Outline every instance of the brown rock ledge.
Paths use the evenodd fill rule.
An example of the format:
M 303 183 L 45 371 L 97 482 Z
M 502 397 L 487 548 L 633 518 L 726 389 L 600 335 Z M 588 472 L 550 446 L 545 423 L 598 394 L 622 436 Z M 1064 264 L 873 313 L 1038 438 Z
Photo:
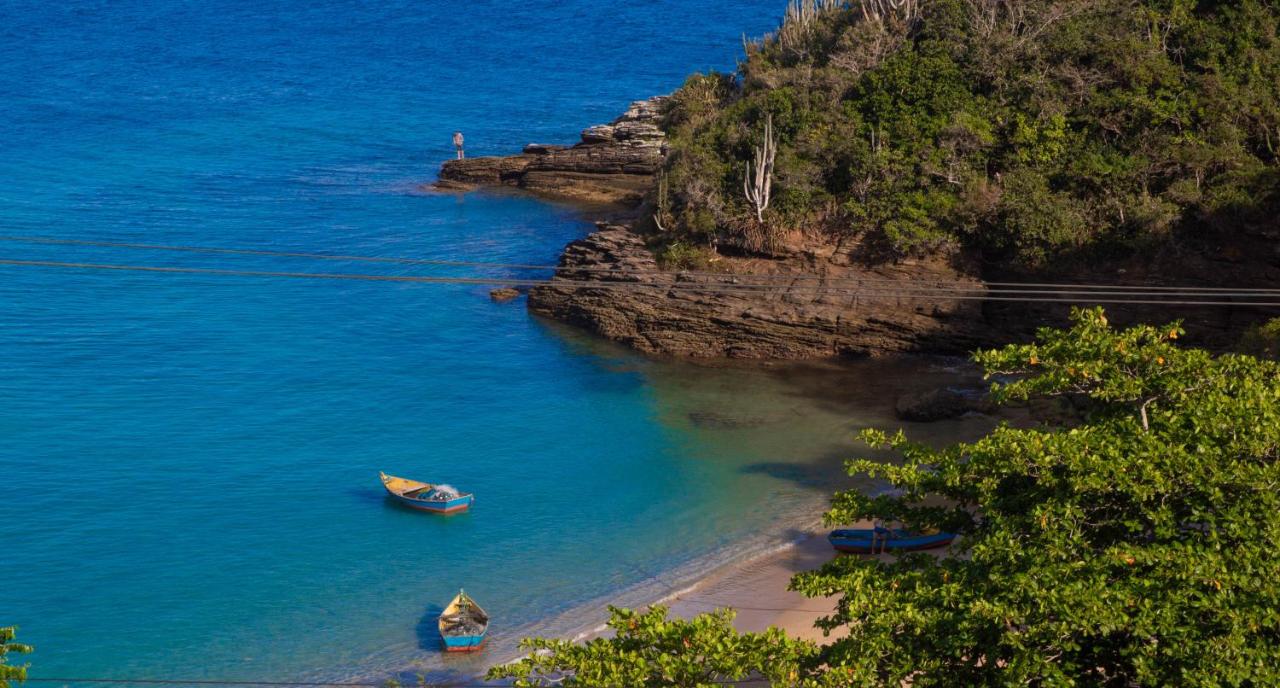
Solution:
M 639 235 L 622 225 L 601 225 L 599 230 L 565 248 L 554 282 L 595 281 L 600 287 L 539 286 L 529 293 L 529 308 L 536 313 L 574 324 L 647 353 L 706 358 L 808 359 L 914 351 L 965 353 L 987 339 L 979 301 L 942 299 L 925 302 L 888 295 L 873 296 L 818 290 L 815 286 L 852 285 L 859 279 L 873 281 L 890 291 L 897 285 L 984 287 L 980 281 L 970 276 L 957 255 L 866 268 L 846 260 L 847 250 L 823 259 L 811 255 L 779 260 L 721 259 L 723 274 L 663 272 Z M 760 282 L 764 274 L 779 286 L 760 289 L 743 287 Z M 823 280 L 808 279 L 819 273 Z
M 986 273 L 974 255 L 942 250 L 925 258 L 868 264 L 860 260 L 857 240 L 793 245 L 772 258 L 721 257 L 713 266 L 718 275 L 662 272 L 642 236 L 627 226 L 602 224 L 597 232 L 566 247 L 555 282 L 596 281 L 600 287 L 541 286 L 529 292 L 528 307 L 536 313 L 562 320 L 649 353 L 708 358 L 806 359 L 905 352 L 960 353 L 1031 337 L 1036 326 L 1065 324 L 1070 304 L 1054 302 L 1027 303 L 946 298 L 910 299 L 891 295 L 905 288 L 958 287 L 986 289 L 983 277 L 1002 282 L 1153 285 L 1272 286 L 1280 279 L 1280 231 L 1272 219 L 1255 228 L 1232 222 L 1231 231 L 1175 242 L 1119 260 L 1082 259 L 1028 274 Z M 445 162 L 435 186 L 444 190 L 503 185 L 565 200 L 638 206 L 651 188 L 665 153 L 665 138 L 658 126 L 663 97 L 637 102 L 612 124 L 589 127 L 575 146 L 530 144 L 518 155 Z M 1205 306 L 1190 308 L 1154 303 L 1131 305 L 1107 303 L 1110 317 L 1117 325 L 1185 319 L 1188 343 L 1222 349 L 1232 345 L 1247 325 L 1280 314 L 1275 308 Z M 778 287 L 735 291 L 695 291 L 675 287 L 734 285 L 761 281 L 763 276 L 779 282 Z M 855 285 L 859 279 L 880 290 L 819 292 L 813 285 Z
M 447 161 L 442 167 L 435 187 L 448 190 L 466 189 L 482 185 L 498 185 L 518 187 L 537 194 L 586 202 L 634 205 L 642 200 L 663 160 L 665 136 L 657 124 L 665 97 L 660 96 L 632 104 L 624 114 L 609 124 L 590 127 L 582 133 L 581 142 L 571 147 L 530 143 L 519 155 L 500 157 L 482 157 Z

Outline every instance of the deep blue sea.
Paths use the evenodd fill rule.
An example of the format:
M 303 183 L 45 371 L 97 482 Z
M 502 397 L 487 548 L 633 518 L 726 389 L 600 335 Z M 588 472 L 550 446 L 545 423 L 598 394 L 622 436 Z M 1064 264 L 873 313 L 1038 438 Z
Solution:
M 879 363 L 844 368 L 710 367 L 646 359 L 527 314 L 522 301 L 494 305 L 481 287 L 73 270 L 0 265 L 0 625 L 19 624 L 21 639 L 36 645 L 32 675 L 268 679 L 385 675 L 405 668 L 466 673 L 508 656 L 522 633 L 572 634 L 600 622 L 604 600 L 653 600 L 715 563 L 785 539 L 789 529 L 816 518 L 858 425 L 884 423 L 900 380 L 950 376 L 945 367 Z M 783 0 L 693 0 L 509 2 L 100 1 L 48 2 L 0 2 L 0 234 L 376 256 L 547 263 L 591 226 L 577 210 L 510 194 L 439 195 L 418 190 L 451 152 L 450 133 L 463 130 L 470 155 L 510 153 L 529 142 L 574 142 L 582 127 L 614 118 L 632 100 L 673 90 L 692 70 L 733 69 L 742 39 L 774 28 Z M 330 262 L 267 256 L 207 255 L 0 241 L 0 259 L 285 271 L 462 274 L 409 265 Z M 485 658 L 442 658 L 435 645 L 434 614 L 463 586 L 494 616 L 494 645 Z M 444 519 L 388 504 L 377 471 L 458 485 L 479 495 L 472 512 Z

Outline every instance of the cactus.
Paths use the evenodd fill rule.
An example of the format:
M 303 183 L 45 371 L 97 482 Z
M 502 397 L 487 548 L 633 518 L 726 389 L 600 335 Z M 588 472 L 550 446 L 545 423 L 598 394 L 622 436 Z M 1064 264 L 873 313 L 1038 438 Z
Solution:
M 766 119 L 763 143 L 755 148 L 754 165 L 750 162 L 746 164 L 746 173 L 744 179 L 744 195 L 755 208 L 758 221 L 763 224 L 763 212 L 769 205 L 771 194 L 772 177 L 777 144 L 772 125 L 772 116 L 768 115 Z
M 888 17 L 896 16 L 909 25 L 914 23 L 920 16 L 920 0 L 861 0 L 859 5 L 865 20 L 881 23 Z

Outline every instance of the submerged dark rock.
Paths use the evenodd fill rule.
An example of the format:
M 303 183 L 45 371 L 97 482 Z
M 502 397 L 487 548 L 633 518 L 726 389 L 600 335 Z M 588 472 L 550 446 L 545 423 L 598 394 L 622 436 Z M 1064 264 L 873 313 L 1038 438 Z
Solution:
M 716 411 L 705 410 L 690 412 L 686 415 L 693 426 L 702 429 L 729 430 L 735 430 L 756 428 L 772 423 L 774 419 L 756 416 L 741 417 Z
M 930 422 L 958 417 L 970 412 L 979 412 L 986 413 L 992 411 L 992 406 L 985 396 L 985 390 L 975 389 L 942 388 L 901 395 L 896 403 L 895 408 L 897 416 L 902 420 L 914 422 Z

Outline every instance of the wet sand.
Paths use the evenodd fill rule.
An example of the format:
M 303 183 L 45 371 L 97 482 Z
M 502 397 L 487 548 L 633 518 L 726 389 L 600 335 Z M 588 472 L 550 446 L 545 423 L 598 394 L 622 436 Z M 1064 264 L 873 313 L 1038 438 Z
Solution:
M 806 533 L 807 537 L 801 541 L 778 550 L 747 561 L 731 565 L 714 572 L 687 590 L 666 601 L 674 617 L 687 618 L 718 608 L 729 607 L 738 610 L 734 625 L 741 631 L 761 631 L 771 626 L 781 628 L 792 636 L 821 643 L 832 640 L 812 625 L 819 618 L 834 611 L 837 598 L 809 598 L 787 589 L 793 575 L 815 569 L 837 555 L 825 538 L 827 530 L 815 528 Z

